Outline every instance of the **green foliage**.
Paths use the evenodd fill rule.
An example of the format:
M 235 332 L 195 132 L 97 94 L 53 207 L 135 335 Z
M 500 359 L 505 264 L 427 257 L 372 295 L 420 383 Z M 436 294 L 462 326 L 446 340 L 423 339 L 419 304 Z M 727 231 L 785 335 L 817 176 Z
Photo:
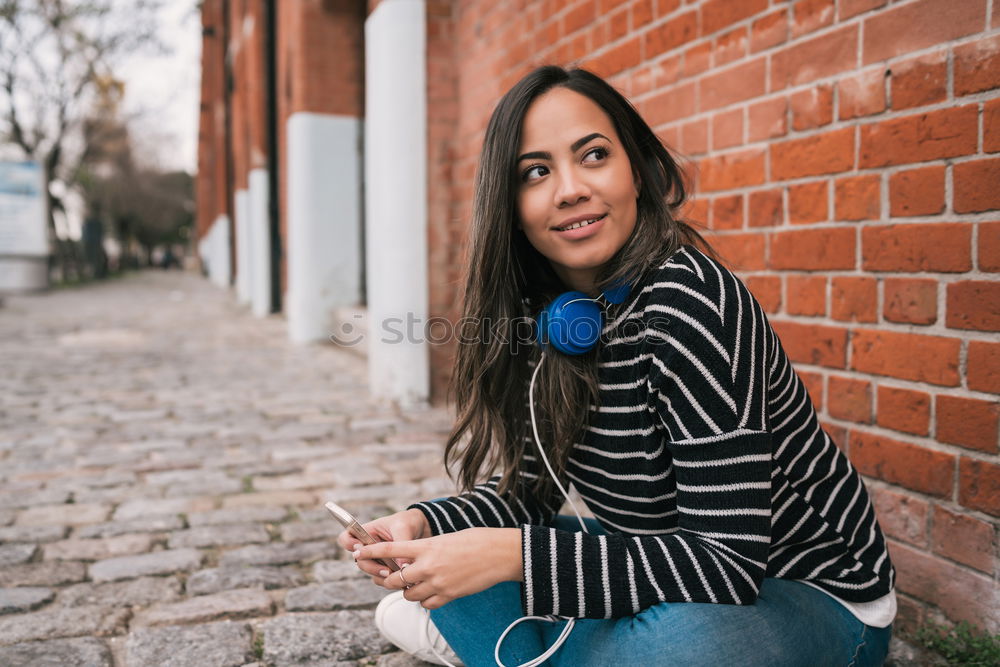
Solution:
M 929 623 L 917 631 L 914 638 L 928 649 L 939 654 L 947 660 L 947 664 L 975 667 L 992 667 L 1000 664 L 1000 635 L 991 635 L 964 621 L 952 627 Z
M 254 639 L 253 646 L 253 654 L 256 660 L 259 661 L 263 659 L 264 651 L 264 638 L 262 634 L 257 634 Z

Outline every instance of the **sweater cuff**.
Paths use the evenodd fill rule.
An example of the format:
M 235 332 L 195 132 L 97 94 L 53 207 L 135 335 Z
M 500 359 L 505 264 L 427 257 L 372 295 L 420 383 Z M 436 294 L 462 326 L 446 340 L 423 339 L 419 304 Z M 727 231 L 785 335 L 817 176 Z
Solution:
M 436 536 L 448 531 L 446 531 L 440 522 L 439 517 L 435 516 L 433 512 L 428 505 L 431 501 L 423 501 L 425 502 L 413 503 L 405 509 L 418 509 L 423 513 L 427 522 L 431 532 L 431 536 Z
M 521 588 L 522 607 L 526 615 L 547 615 L 560 613 L 555 607 L 554 593 L 558 584 L 552 554 L 556 546 L 555 530 L 550 527 L 526 524 L 521 526 L 523 574 L 523 582 Z

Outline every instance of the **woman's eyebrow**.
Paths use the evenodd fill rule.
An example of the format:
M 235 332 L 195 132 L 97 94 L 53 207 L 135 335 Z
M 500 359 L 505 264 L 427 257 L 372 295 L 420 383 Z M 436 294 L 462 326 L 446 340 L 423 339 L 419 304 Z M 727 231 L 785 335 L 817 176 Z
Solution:
M 577 140 L 570 146 L 571 152 L 575 152 L 581 147 L 596 138 L 602 138 L 610 142 L 603 134 L 597 132 L 593 132 Z M 528 159 L 540 159 L 551 160 L 552 154 L 542 151 L 524 153 L 518 158 L 518 162 Z

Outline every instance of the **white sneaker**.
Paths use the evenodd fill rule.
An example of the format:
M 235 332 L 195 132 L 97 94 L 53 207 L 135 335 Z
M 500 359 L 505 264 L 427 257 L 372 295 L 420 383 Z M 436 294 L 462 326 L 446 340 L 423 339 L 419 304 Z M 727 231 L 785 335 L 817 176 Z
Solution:
M 378 605 L 375 612 L 375 625 L 384 637 L 403 651 L 430 663 L 456 667 L 465 667 L 430 619 L 430 613 L 417 602 L 406 600 L 403 596 L 403 591 L 397 591 L 383 598 Z

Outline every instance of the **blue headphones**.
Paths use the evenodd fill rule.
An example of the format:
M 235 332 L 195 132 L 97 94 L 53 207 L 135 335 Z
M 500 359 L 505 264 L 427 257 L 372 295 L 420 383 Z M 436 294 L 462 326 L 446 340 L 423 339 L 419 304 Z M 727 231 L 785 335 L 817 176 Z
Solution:
M 580 291 L 570 291 L 561 294 L 540 311 L 537 322 L 541 346 L 549 343 L 557 350 L 568 355 L 581 355 L 592 349 L 599 339 L 603 326 L 603 312 L 597 300 Z M 620 304 L 627 298 L 632 286 L 628 284 L 620 284 L 606 290 L 602 295 L 609 303 Z

